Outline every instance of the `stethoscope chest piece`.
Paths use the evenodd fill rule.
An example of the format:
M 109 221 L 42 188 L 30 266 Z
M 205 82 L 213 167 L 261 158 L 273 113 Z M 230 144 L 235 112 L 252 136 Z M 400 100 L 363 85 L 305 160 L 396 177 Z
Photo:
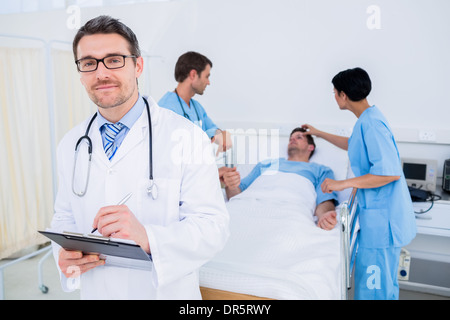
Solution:
M 150 184 L 147 190 L 148 195 L 152 197 L 154 201 L 155 199 L 156 201 L 158 194 L 158 189 L 155 183 L 154 184 L 154 180 L 150 180 Z

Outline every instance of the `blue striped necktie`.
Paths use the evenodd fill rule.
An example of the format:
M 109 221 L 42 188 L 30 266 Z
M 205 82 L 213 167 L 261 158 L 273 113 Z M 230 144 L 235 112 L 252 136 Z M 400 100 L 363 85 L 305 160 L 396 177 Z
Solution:
M 117 150 L 117 145 L 114 143 L 116 136 L 120 131 L 123 127 L 124 125 L 119 122 L 120 123 L 112 124 L 104 123 L 105 131 L 105 138 L 106 142 L 104 146 L 105 152 L 109 160 L 111 160 L 115 154 Z

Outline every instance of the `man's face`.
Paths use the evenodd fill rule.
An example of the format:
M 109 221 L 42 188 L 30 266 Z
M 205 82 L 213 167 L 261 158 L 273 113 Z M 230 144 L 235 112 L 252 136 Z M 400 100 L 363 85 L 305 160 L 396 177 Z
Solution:
M 313 146 L 308 144 L 307 138 L 303 132 L 298 131 L 293 133 L 290 137 L 288 147 L 288 153 L 295 151 L 296 152 L 302 152 L 302 153 L 306 152 L 310 152 L 313 147 Z
M 211 70 L 211 67 L 208 63 L 204 70 L 199 74 L 201 75 L 196 74 L 194 79 L 192 83 L 192 89 L 193 87 L 195 93 L 201 95 L 203 94 L 206 88 L 210 83 L 209 79 Z
M 334 90 L 335 99 L 338 105 L 341 110 L 345 110 L 346 108 L 346 97 L 344 93 L 342 92 L 339 93 L 334 87 L 333 91 Z
M 127 105 L 127 102 L 131 103 L 132 97 L 137 97 L 138 91 L 136 79 L 142 74 L 143 62 L 142 57 L 138 57 L 135 65 L 133 58 L 125 58 L 125 67 L 118 69 L 107 69 L 103 63 L 99 61 L 97 70 L 90 72 L 80 72 L 81 82 L 84 86 L 91 100 L 98 106 L 105 109 L 117 107 L 118 106 Z M 100 59 L 112 55 L 130 55 L 128 43 L 123 37 L 117 34 L 97 34 L 85 36 L 79 41 L 77 49 L 77 59 L 88 58 L 93 58 Z

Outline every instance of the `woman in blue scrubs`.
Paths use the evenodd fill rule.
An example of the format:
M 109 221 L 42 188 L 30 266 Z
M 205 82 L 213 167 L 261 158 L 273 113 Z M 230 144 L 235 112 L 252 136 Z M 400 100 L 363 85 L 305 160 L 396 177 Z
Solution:
M 377 107 L 368 105 L 367 97 L 371 90 L 371 82 L 368 73 L 359 67 L 340 72 L 332 80 L 337 104 L 341 110 L 349 110 L 358 118 L 350 138 L 335 135 L 321 131 L 307 124 L 303 125 L 309 134 L 318 136 L 343 149 L 348 150 L 349 160 L 355 177 L 341 181 L 326 179 L 321 186 L 324 192 L 340 191 L 347 188 L 358 188 L 358 202 L 360 213 L 360 229 L 358 250 L 355 262 L 355 299 L 398 299 L 399 292 L 398 279 L 398 266 L 401 247 L 406 245 L 416 236 L 416 228 L 414 211 L 404 175 L 402 170 L 400 157 L 394 137 L 386 119 Z

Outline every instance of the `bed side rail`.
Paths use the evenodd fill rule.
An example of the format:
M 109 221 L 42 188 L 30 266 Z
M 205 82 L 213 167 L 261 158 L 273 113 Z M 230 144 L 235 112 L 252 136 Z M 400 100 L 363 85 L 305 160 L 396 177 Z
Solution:
M 347 300 L 348 298 L 348 290 L 351 286 L 351 273 L 356 252 L 356 247 L 357 243 L 356 240 L 359 229 L 359 225 L 357 205 L 357 188 L 353 188 L 349 200 L 343 203 L 340 212 L 341 244 L 340 249 L 341 247 L 341 298 Z

